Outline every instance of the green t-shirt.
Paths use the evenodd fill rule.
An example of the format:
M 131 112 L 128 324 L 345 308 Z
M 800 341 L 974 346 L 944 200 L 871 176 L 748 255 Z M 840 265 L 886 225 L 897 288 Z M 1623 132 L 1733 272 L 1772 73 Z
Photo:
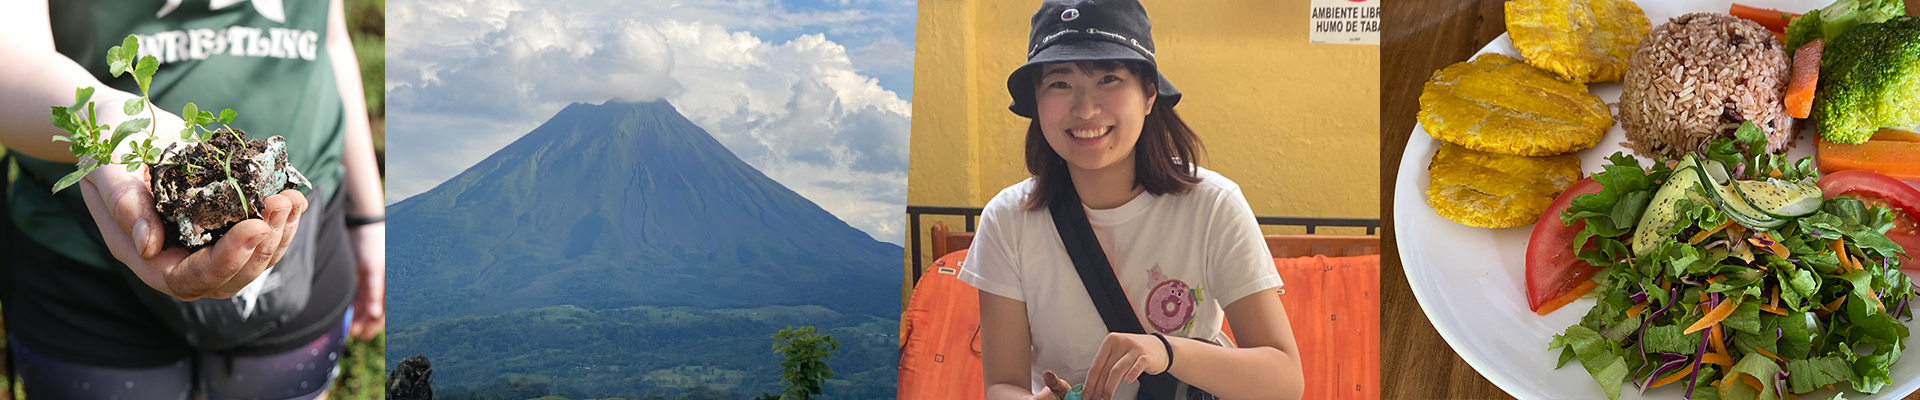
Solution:
M 109 86 L 138 94 L 138 87 L 129 73 L 115 79 L 109 73 L 105 53 L 131 33 L 139 35 L 141 56 L 153 55 L 161 62 L 150 86 L 152 101 L 161 109 L 177 113 L 190 101 L 203 110 L 234 109 L 240 116 L 230 125 L 257 139 L 279 134 L 287 139 L 290 162 L 320 189 L 337 190 L 345 170 L 340 162 L 346 116 L 326 47 L 328 0 L 163 0 L 112 2 L 82 1 L 49 1 L 49 12 L 57 50 L 79 64 Z M 45 161 L 14 152 L 21 174 L 12 184 L 8 211 L 18 227 L 31 238 L 79 262 L 105 268 L 111 255 L 88 239 L 82 227 L 94 227 L 90 221 L 76 221 L 64 208 L 82 204 L 78 185 L 50 195 L 51 183 L 76 169 L 71 163 Z M 95 107 L 120 107 L 102 102 Z

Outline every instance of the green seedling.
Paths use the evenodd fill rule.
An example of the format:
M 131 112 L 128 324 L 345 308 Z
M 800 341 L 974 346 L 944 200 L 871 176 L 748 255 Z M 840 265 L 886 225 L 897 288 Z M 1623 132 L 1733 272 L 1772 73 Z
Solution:
M 69 151 L 81 160 L 79 169 L 57 181 L 51 189 L 56 193 L 76 183 L 93 170 L 111 164 L 123 164 L 128 172 L 135 172 L 142 165 L 164 165 L 173 163 L 162 159 L 164 149 L 153 146 L 153 141 L 158 135 L 157 112 L 150 99 L 149 86 L 160 62 L 153 56 L 139 56 L 139 44 L 136 36 L 128 35 L 121 45 L 110 48 L 107 55 L 111 75 L 116 78 L 130 72 L 139 86 L 140 97 L 126 100 L 121 109 L 129 117 L 146 113 L 147 117 L 126 120 L 111 128 L 99 122 L 96 104 L 90 101 L 95 91 L 94 87 L 77 88 L 73 106 L 51 106 L 50 117 L 52 124 L 71 135 L 56 135 L 52 141 L 69 143 Z M 190 143 L 205 141 L 222 132 L 236 136 L 243 144 L 247 142 L 228 126 L 238 114 L 231 109 L 223 109 L 217 116 L 209 111 L 201 111 L 195 103 L 187 103 L 180 115 L 187 125 L 179 133 L 181 140 Z M 228 183 L 235 190 L 243 211 L 251 209 L 241 188 L 231 169 L 232 154 L 213 146 L 206 146 L 222 156 Z M 112 154 L 133 134 L 143 132 L 148 135 L 129 144 L 130 150 L 116 160 Z M 220 124 L 218 131 L 207 127 L 214 123 Z M 191 169 L 201 169 L 198 165 L 184 164 Z

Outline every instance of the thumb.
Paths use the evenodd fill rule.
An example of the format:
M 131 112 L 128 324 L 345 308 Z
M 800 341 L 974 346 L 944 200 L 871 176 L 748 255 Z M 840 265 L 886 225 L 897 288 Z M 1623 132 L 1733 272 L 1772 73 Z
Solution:
M 1071 391 L 1071 384 L 1060 377 L 1051 370 L 1043 372 L 1043 380 L 1052 392 L 1064 395 Z

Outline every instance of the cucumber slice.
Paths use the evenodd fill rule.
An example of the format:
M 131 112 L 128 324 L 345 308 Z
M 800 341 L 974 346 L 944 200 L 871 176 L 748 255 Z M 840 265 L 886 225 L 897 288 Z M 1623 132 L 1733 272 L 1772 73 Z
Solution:
M 1770 230 L 1785 225 L 1789 220 L 1768 215 L 1755 208 L 1739 194 L 1732 184 L 1716 184 L 1712 182 L 1731 182 L 1723 164 L 1716 160 L 1700 160 L 1702 167 L 1697 169 L 1702 189 L 1708 196 L 1729 219 L 1744 226 L 1758 230 Z
M 1644 210 L 1636 226 L 1631 242 L 1631 248 L 1636 256 L 1643 256 L 1654 249 L 1661 239 L 1672 234 L 1671 230 L 1679 218 L 1677 202 L 1688 197 L 1695 187 L 1700 187 L 1701 177 L 1693 160 L 1689 157 L 1680 162 L 1671 176 L 1655 193 L 1651 201 Z
M 1779 218 L 1793 218 L 1811 214 L 1819 210 L 1823 203 L 1824 198 L 1818 185 L 1812 182 L 1795 182 L 1776 179 L 1769 179 L 1764 181 L 1737 181 L 1733 185 L 1749 205 L 1770 217 Z

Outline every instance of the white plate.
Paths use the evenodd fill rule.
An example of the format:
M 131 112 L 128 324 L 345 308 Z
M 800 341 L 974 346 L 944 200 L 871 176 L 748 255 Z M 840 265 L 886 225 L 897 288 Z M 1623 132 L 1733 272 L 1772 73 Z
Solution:
M 1548 351 L 1549 339 L 1577 322 L 1595 303 L 1592 299 L 1581 299 L 1545 317 L 1530 312 L 1525 295 L 1525 248 L 1532 226 L 1498 229 L 1471 228 L 1437 216 L 1426 202 L 1427 169 L 1438 142 L 1416 125 L 1403 156 L 1395 185 L 1394 216 L 1400 254 L 1407 279 L 1427 317 L 1450 346 L 1482 375 L 1513 396 L 1523 399 L 1605 398 L 1604 392 L 1575 359 L 1562 369 L 1554 369 L 1559 351 Z M 1891 370 L 1892 383 L 1873 396 L 1847 391 L 1848 399 L 1898 399 L 1920 387 L 1920 357 L 1910 354 Z M 1727 12 L 1731 0 L 1640 1 L 1654 28 L 1675 16 L 1694 11 Z M 1596 147 L 1578 152 L 1586 173 L 1600 172 L 1606 156 L 1624 150 L 1624 131 L 1616 124 Z M 1744 0 L 1741 4 L 1790 11 L 1815 10 L 1831 1 Z M 1681 398 L 1685 385 L 1670 385 L 1639 394 L 1631 384 L 1622 384 L 1622 399 Z M 1799 131 L 1798 145 L 1790 151 L 1794 158 L 1812 155 L 1814 148 L 1810 127 Z M 1621 83 L 1591 84 L 1590 91 L 1611 103 L 1618 101 Z M 1480 50 L 1520 57 L 1509 39 L 1504 35 Z M 1920 318 L 1906 324 L 1920 334 Z M 1818 392 L 1801 398 L 1812 399 L 1832 397 Z

